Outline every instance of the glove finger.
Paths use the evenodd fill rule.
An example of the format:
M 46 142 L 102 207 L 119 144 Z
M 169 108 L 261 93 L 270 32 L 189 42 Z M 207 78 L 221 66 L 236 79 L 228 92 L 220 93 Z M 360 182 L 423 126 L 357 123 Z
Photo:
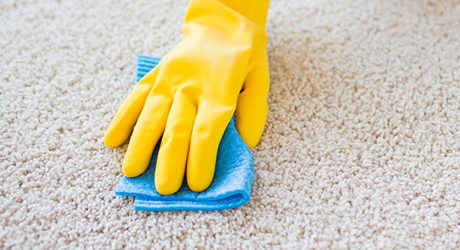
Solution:
M 128 177 L 135 177 L 143 173 L 147 168 L 151 158 L 155 145 L 163 133 L 168 115 L 171 105 L 171 99 L 163 95 L 150 95 L 146 102 L 137 122 L 130 140 L 126 154 L 123 162 L 122 169 L 124 175 Z
M 266 122 L 268 110 L 267 102 L 267 98 L 269 86 L 269 75 L 268 64 L 265 65 L 257 66 L 247 75 L 244 86 L 244 90 L 239 94 L 235 117 L 235 125 L 238 132 L 249 148 L 255 147 L 260 139 Z
M 160 194 L 165 195 L 173 194 L 178 191 L 182 184 L 184 176 L 191 135 L 196 115 L 196 105 L 180 92 L 178 92 L 175 96 L 166 125 L 165 131 L 163 135 L 155 172 L 155 185 L 156 189 Z
M 155 82 L 157 73 L 159 67 L 157 67 L 144 76 L 136 85 L 117 111 L 106 132 L 104 142 L 108 147 L 117 147 L 123 143 L 129 136 L 145 104 L 147 98 Z
M 214 105 L 201 102 L 198 107 L 198 111 L 191 137 L 189 153 L 186 171 L 188 185 L 191 190 L 197 192 L 203 191 L 209 187 L 213 178 L 214 174 L 217 152 L 220 141 L 225 130 L 232 116 L 234 109 L 231 105 Z

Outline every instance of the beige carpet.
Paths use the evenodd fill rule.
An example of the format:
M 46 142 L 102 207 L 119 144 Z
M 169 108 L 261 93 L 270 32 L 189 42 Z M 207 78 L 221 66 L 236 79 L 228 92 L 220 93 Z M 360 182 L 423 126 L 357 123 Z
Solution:
M 135 54 L 163 56 L 181 39 L 181 24 L 188 1 L 127 0 L 113 1 L 32 1 L 0 0 L 0 248 L 10 249 L 89 248 L 118 249 L 167 248 L 243 249 L 276 248 L 290 249 L 311 248 L 353 249 L 412 248 L 450 249 L 460 247 L 460 1 L 382 0 L 271 1 L 267 26 L 271 76 L 268 122 L 261 142 L 252 152 L 255 158 L 255 177 L 251 202 L 238 209 L 214 212 L 139 212 L 132 210 L 133 199 L 114 196 L 114 187 L 121 177 L 121 165 L 127 144 L 112 150 L 103 145 L 104 132 L 116 110 L 127 95 L 133 78 Z

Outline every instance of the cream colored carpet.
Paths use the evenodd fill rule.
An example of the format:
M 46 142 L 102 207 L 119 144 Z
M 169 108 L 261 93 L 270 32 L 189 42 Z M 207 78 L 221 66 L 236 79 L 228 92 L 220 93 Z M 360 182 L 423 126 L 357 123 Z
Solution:
M 0 0 L 0 249 L 95 248 L 110 249 L 191 248 L 218 249 L 303 248 L 360 249 L 417 248 L 450 249 L 460 246 L 460 1 L 378 0 L 272 1 L 267 25 L 271 76 L 268 120 L 262 140 L 252 152 L 255 159 L 255 177 L 251 201 L 239 209 L 213 212 L 137 212 L 132 209 L 132 199 L 114 196 L 114 187 L 121 177 L 121 164 L 127 144 L 112 150 L 103 145 L 104 132 L 117 109 L 128 93 L 133 77 L 135 54 L 163 56 L 181 39 L 181 24 L 188 1 L 127 0 L 113 1 L 32 1 Z

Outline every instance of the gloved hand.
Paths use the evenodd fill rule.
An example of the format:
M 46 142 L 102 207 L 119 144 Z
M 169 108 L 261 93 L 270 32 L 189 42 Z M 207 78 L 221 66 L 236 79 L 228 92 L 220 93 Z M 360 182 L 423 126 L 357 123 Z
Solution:
M 266 40 L 265 25 L 268 8 L 268 0 L 191 0 L 183 26 L 184 38 L 176 47 L 165 56 L 157 66 L 139 81 L 117 112 L 106 133 L 104 143 L 110 147 L 117 147 L 127 139 L 135 126 L 123 163 L 122 170 L 127 177 L 135 177 L 143 173 L 148 166 L 154 147 L 163 133 L 155 174 L 155 187 L 160 194 L 167 195 L 178 191 L 183 181 L 185 170 L 189 188 L 193 191 L 199 192 L 207 189 L 213 178 L 218 146 L 225 129 L 235 111 L 236 128 L 250 149 L 258 143 L 266 121 L 269 80 L 268 58 L 266 52 Z

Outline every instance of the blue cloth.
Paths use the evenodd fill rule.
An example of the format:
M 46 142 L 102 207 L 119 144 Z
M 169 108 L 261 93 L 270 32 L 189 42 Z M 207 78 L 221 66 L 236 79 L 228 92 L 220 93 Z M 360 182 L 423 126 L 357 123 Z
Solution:
M 192 192 L 188 187 L 185 177 L 180 190 L 175 194 L 167 196 L 160 195 L 155 189 L 154 180 L 155 167 L 160 143 L 156 145 L 154 152 L 147 170 L 140 176 L 133 178 L 123 177 L 117 185 L 114 192 L 118 195 L 127 196 L 135 196 L 134 209 L 138 210 L 153 211 L 178 210 L 216 210 L 229 209 L 244 205 L 249 201 L 252 189 L 253 173 L 253 158 L 249 149 L 236 130 L 234 123 L 234 118 L 232 118 L 225 131 L 220 143 L 217 156 L 215 174 L 212 182 L 210 186 L 206 191 L 199 193 Z M 144 75 L 157 65 L 160 59 L 147 56 L 138 55 L 136 66 L 136 82 L 140 80 Z

